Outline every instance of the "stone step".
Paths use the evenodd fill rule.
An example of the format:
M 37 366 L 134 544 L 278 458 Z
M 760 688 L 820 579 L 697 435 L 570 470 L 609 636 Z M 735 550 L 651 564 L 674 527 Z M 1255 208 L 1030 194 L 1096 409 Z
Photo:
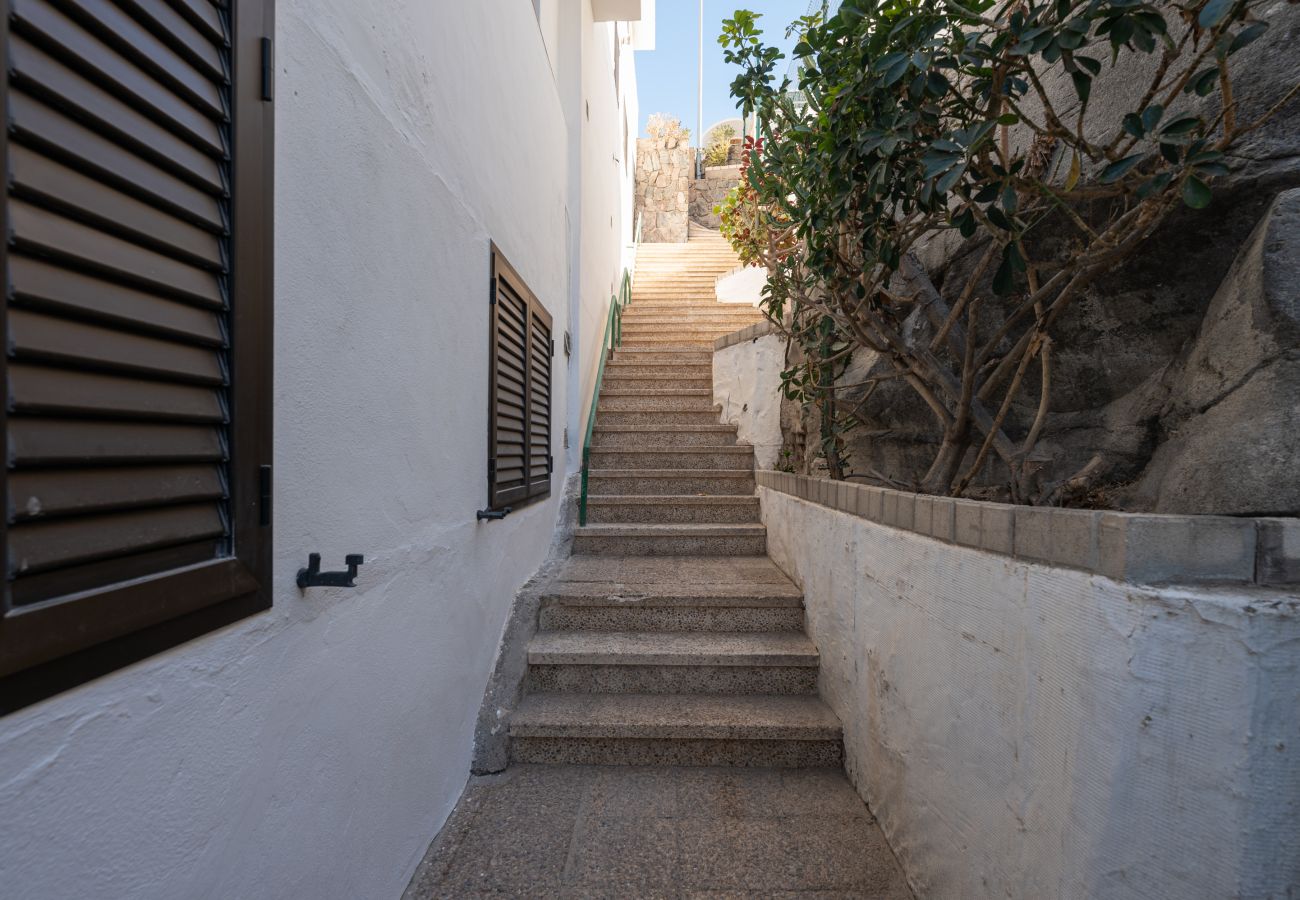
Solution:
M 702 300 L 689 303 L 667 304 L 656 301 L 653 305 L 649 303 L 635 307 L 639 315 L 658 318 L 684 315 L 697 316 L 703 315 L 712 316 L 719 316 L 726 319 L 749 319 L 756 315 L 762 315 L 761 311 L 754 307 L 742 304 L 734 305 L 734 310 L 729 306 L 710 300 Z
M 747 605 L 731 605 L 661 606 L 620 601 L 611 605 L 593 606 L 554 604 L 542 608 L 538 617 L 542 628 L 572 630 L 643 630 L 661 632 L 766 632 L 783 631 L 804 632 L 804 613 L 801 606 L 770 607 Z
M 592 433 L 592 448 L 674 448 L 708 446 L 733 446 L 737 443 L 736 426 L 723 424 L 703 425 L 672 425 L 650 426 L 642 425 L 594 426 Z
M 678 350 L 655 348 L 625 348 L 621 347 L 613 351 L 607 363 L 632 363 L 644 365 L 675 365 L 679 364 L 700 365 L 709 365 L 711 370 L 712 358 L 712 350 L 703 351 L 694 349 Z
M 713 344 L 717 337 L 727 334 L 727 330 L 719 330 L 715 333 L 683 335 L 678 334 L 664 335 L 641 334 L 624 336 L 622 346 L 641 347 L 656 347 L 682 349 L 712 348 Z
M 587 501 L 588 521 L 593 524 L 670 523 L 757 523 L 760 519 L 759 498 L 740 496 L 661 495 L 657 496 L 615 495 L 589 496 Z
M 593 450 L 591 454 L 591 466 L 603 470 L 651 469 L 736 470 L 753 466 L 753 447 L 747 444 L 690 448 L 626 448 Z
M 597 413 L 612 411 L 698 411 L 714 409 L 712 389 L 612 390 L 603 388 L 598 399 Z
M 760 632 L 732 632 L 582 631 L 541 631 L 529 642 L 527 692 L 609 693 L 616 694 L 812 694 L 816 692 L 818 657 L 816 648 L 804 633 L 792 631 Z
M 608 367 L 602 387 L 619 391 L 632 390 L 652 391 L 668 389 L 679 390 L 712 390 L 712 376 L 694 377 L 680 377 L 668 374 L 633 376 L 620 372 L 612 372 Z M 671 368 L 665 367 L 661 372 L 671 372 Z
M 803 631 L 802 591 L 766 557 L 620 557 L 578 556 L 567 559 L 560 575 L 543 588 L 539 618 L 541 628 L 553 630 L 704 631 Z
M 705 363 L 697 364 L 675 363 L 648 363 L 615 361 L 611 359 L 606 362 L 605 379 L 654 377 L 670 373 L 674 377 L 708 379 L 712 379 L 712 365 Z
M 560 602 L 578 605 L 604 605 L 612 602 L 670 606 L 691 606 L 703 604 L 738 604 L 765 606 L 799 606 L 802 598 L 801 590 L 768 558 L 741 557 L 704 559 L 695 557 L 661 558 L 630 557 L 621 559 L 590 557 L 573 557 L 566 561 L 557 576 L 545 585 L 542 594 L 543 602 Z
M 805 634 L 794 632 L 681 632 L 659 633 L 651 631 L 546 631 L 534 635 L 528 645 L 528 664 L 533 665 L 583 665 L 692 667 L 700 665 L 731 666 L 817 667 L 819 663 L 818 649 Z
M 575 530 L 572 553 L 596 555 L 694 556 L 737 556 L 766 554 L 766 529 L 762 524 L 610 524 L 581 526 Z
M 684 426 L 716 425 L 719 421 L 719 414 L 716 408 L 705 410 L 602 410 L 598 407 L 596 416 L 595 427 L 618 426 L 637 426 L 654 428 L 662 426 Z
M 701 326 L 730 329 L 734 330 L 766 320 L 762 314 L 750 307 L 737 314 L 726 314 L 709 311 L 701 313 L 687 312 L 672 313 L 666 312 L 634 316 L 626 315 L 623 320 L 624 329 L 639 325 L 652 326 L 660 329 L 682 325 Z
M 696 323 L 681 321 L 668 325 L 634 321 L 630 322 L 624 321 L 621 338 L 625 341 L 636 338 L 653 336 L 674 337 L 693 339 L 699 336 L 736 330 L 738 323 Z
M 754 472 L 751 468 L 731 471 L 717 470 L 704 473 L 691 470 L 608 470 L 590 469 L 589 474 L 589 496 L 629 495 L 652 496 L 697 494 L 736 496 L 749 496 L 755 493 Z
M 829 708 L 816 696 L 696 694 L 687 695 L 539 693 L 526 696 L 510 719 L 511 757 L 516 762 L 587 764 L 655 764 L 760 766 L 839 766 L 842 742 L 840 724 Z

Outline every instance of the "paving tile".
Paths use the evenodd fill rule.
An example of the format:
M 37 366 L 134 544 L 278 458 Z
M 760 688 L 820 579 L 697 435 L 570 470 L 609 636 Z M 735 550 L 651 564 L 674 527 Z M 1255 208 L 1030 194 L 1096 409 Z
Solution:
M 461 839 L 438 875 L 436 886 L 428 896 L 462 896 L 475 891 L 498 891 L 536 893 L 558 891 L 572 836 L 574 820 L 558 820 L 547 814 L 511 812 L 495 815 L 486 815 L 480 811 L 471 828 Z
M 773 819 L 680 819 L 678 837 L 679 857 L 678 884 L 684 889 L 798 890 L 803 886 L 799 846 L 788 825 Z
M 600 898 L 822 896 L 910 900 L 903 876 L 870 813 L 840 770 L 828 768 L 792 770 L 669 767 L 514 766 L 501 775 L 472 779 L 451 817 L 412 879 L 404 900 L 496 896 Z
M 627 897 L 641 897 L 654 890 L 668 892 L 674 890 L 678 832 L 676 823 L 667 819 L 606 819 L 585 816 L 577 828 L 563 880 L 565 885 L 589 891 L 599 890 Z
M 595 776 L 588 793 L 585 815 L 600 819 L 627 819 L 670 818 L 678 815 L 677 770 L 657 767 L 633 767 L 611 766 L 602 768 Z
M 771 818 L 780 815 L 779 798 L 782 782 L 782 770 L 764 769 L 701 768 L 681 770 L 676 772 L 678 810 L 681 818 L 710 819 L 748 818 L 752 819 Z

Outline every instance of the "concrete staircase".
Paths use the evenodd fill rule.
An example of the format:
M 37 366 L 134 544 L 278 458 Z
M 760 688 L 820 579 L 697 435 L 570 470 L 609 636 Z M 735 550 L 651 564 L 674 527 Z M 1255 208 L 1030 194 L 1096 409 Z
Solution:
M 624 315 L 623 345 L 608 359 L 593 432 L 587 524 L 575 533 L 574 555 L 543 597 L 538 632 L 529 645 L 526 696 L 510 720 L 511 757 L 516 762 L 784 766 L 839 765 L 841 754 L 840 722 L 816 695 L 818 652 L 803 630 L 802 594 L 766 556 L 766 532 L 759 519 L 752 447 L 738 443 L 735 426 L 721 425 L 712 402 L 711 347 L 716 338 L 762 319 L 755 309 L 716 303 L 714 280 L 739 265 L 728 245 L 716 234 L 694 225 L 687 244 L 640 246 L 631 303 Z

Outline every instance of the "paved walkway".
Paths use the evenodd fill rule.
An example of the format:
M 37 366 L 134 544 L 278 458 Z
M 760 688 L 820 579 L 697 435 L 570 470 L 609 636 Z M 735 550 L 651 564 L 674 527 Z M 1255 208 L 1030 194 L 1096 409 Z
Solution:
M 403 900 L 489 896 L 646 898 L 819 897 L 912 899 L 902 874 L 874 819 L 841 772 L 834 769 L 776 769 L 514 765 L 501 775 L 472 778 L 456 808 L 416 872 Z

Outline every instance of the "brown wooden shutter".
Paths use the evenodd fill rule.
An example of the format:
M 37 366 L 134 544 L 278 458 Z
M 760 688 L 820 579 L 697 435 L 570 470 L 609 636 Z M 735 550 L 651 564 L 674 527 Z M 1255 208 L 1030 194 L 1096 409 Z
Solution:
M 6 190 L 4 206 L 6 440 L 5 588 L 0 633 L 0 704 L 12 708 L 268 606 L 269 527 L 259 503 L 270 457 L 271 105 L 263 100 L 264 37 L 272 32 L 271 0 L 11 0 L 12 14 L 3 26 Z
M 549 496 L 552 465 L 550 454 L 553 338 L 551 316 L 496 247 L 492 246 L 492 283 L 489 406 L 489 508 L 496 510 L 517 506 Z

